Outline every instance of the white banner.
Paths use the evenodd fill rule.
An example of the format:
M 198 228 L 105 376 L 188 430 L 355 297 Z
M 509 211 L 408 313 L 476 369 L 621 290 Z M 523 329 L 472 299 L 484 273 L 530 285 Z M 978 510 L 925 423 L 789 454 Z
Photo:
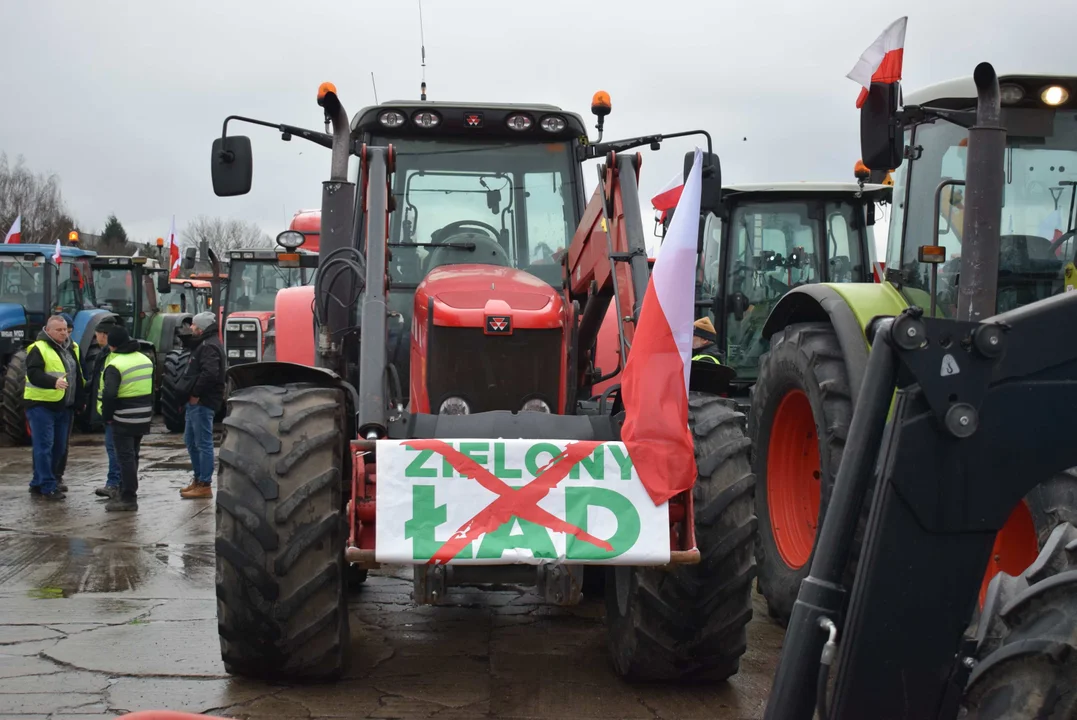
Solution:
M 451 563 L 456 564 L 538 564 L 552 562 L 645 565 L 666 564 L 670 557 L 668 504 L 655 506 L 642 485 L 622 442 L 547 440 L 414 439 L 377 441 L 377 511 L 375 560 L 379 562 L 399 564 Z

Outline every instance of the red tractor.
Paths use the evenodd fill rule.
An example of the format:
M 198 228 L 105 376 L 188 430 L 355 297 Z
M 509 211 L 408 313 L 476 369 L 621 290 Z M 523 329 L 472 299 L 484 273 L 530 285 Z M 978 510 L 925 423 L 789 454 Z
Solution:
M 233 366 L 220 462 L 216 541 L 218 617 L 222 657 L 230 673 L 290 680 L 338 677 L 351 654 L 346 587 L 382 562 L 413 565 L 415 601 L 436 604 L 460 584 L 531 583 L 553 604 L 579 602 L 584 566 L 604 567 L 610 653 L 618 673 L 631 678 L 725 678 L 737 672 L 752 611 L 752 481 L 742 419 L 714 373 L 693 373 L 689 415 L 700 472 L 693 489 L 657 506 L 645 493 L 619 434 L 625 411 L 618 387 L 593 391 L 620 368 L 595 368 L 596 338 L 612 304 L 623 358 L 628 355 L 649 275 L 638 191 L 639 155 L 629 150 L 692 134 L 706 137 L 702 165 L 704 213 L 720 201 L 720 168 L 705 131 L 600 142 L 610 96 L 595 94 L 599 142 L 590 142 L 582 118 L 553 106 L 396 102 L 363 109 L 350 123 L 332 85 L 325 83 L 317 95 L 333 134 L 269 124 L 332 149 L 331 178 L 323 184 L 318 271 L 314 286 L 288 289 L 276 295 L 277 359 Z M 245 195 L 252 183 L 251 140 L 225 134 L 213 143 L 212 180 L 217 196 Z M 584 193 L 584 161 L 599 158 L 600 182 L 589 202 Z M 289 251 L 299 246 L 300 234 L 286 230 L 277 241 Z

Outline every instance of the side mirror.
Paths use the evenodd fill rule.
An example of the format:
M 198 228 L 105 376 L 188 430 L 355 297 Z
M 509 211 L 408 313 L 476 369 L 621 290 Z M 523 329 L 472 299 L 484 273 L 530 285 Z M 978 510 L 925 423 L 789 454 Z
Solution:
M 190 247 L 186 250 L 182 265 L 183 269 L 188 270 L 193 270 L 196 262 L 197 251 L 195 247 Z
M 888 171 L 898 168 L 903 160 L 904 142 L 901 125 L 897 115 L 900 95 L 900 83 L 885 84 L 873 82 L 864 104 L 861 109 L 861 159 L 864 165 L 873 171 Z
M 252 184 L 253 158 L 250 139 L 245 136 L 226 136 L 213 140 L 211 164 L 213 189 L 217 196 L 222 197 L 242 195 L 249 192 Z
M 703 152 L 701 166 L 702 171 L 701 186 L 701 203 L 700 212 L 703 217 L 709 212 L 716 212 L 721 202 L 721 192 L 722 188 L 720 160 L 718 154 Z M 686 182 L 693 164 L 695 152 L 687 152 L 684 161 L 683 177 Z
M 157 272 L 157 292 L 160 294 L 168 294 L 171 290 L 171 284 L 168 272 Z

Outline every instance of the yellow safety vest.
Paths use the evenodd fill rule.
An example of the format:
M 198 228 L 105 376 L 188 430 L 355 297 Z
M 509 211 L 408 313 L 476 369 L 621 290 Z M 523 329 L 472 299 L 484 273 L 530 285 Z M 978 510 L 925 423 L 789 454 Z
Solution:
M 123 422 L 127 421 L 141 423 L 152 418 L 153 364 L 143 353 L 137 351 L 128 353 L 111 352 L 103 365 L 99 386 L 97 404 L 98 415 L 103 412 L 104 373 L 108 367 L 116 367 L 121 377 L 116 399 L 147 398 L 146 406 L 150 409 L 150 418 L 139 418 L 121 419 L 120 414 L 139 416 L 144 414 L 141 407 L 130 408 L 126 411 L 117 410 L 113 417 L 114 421 Z
M 27 356 L 35 346 L 39 351 L 44 361 L 46 373 L 54 377 L 65 377 L 67 369 L 59 355 L 48 341 L 38 340 L 27 347 Z M 44 388 L 33 385 L 27 376 L 24 388 L 23 398 L 28 401 L 41 402 L 60 402 L 65 398 L 66 390 L 53 387 Z M 76 365 L 80 364 L 79 345 L 72 341 L 72 348 L 75 359 Z M 77 379 L 79 375 L 77 366 L 74 375 Z
M 691 360 L 694 361 L 710 362 L 717 365 L 721 364 L 717 357 L 709 354 L 699 354 L 692 357 Z

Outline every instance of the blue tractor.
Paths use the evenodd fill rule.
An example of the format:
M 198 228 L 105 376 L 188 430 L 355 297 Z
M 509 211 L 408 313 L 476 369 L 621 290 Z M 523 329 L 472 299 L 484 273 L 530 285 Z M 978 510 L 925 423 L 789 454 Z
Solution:
M 71 338 L 80 345 L 84 373 L 88 372 L 86 351 L 94 341 L 94 331 L 99 322 L 112 314 L 97 306 L 90 261 L 97 253 L 70 246 L 61 248 L 59 264 L 54 260 L 55 246 L 43 244 L 0 244 L 0 367 L 2 371 L 2 384 L 0 388 L 0 427 L 12 443 L 23 446 L 29 442 L 29 428 L 25 416 L 23 398 L 25 375 L 26 348 L 35 340 L 52 313 L 66 312 L 73 318 L 74 326 Z

